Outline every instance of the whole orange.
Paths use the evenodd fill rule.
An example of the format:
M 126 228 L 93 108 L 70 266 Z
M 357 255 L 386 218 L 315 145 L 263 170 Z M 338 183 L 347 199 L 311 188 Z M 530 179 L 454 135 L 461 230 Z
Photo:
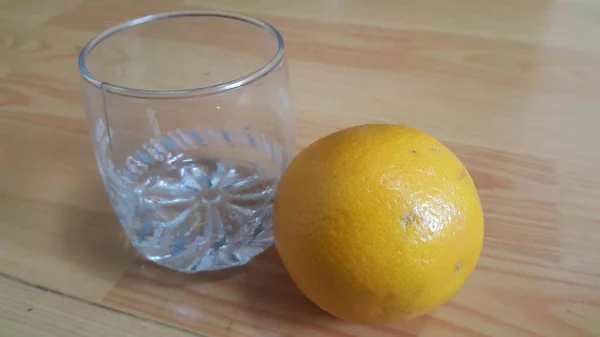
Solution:
M 301 151 L 288 168 L 281 181 L 274 208 L 274 229 L 277 249 L 288 272 L 301 291 L 319 307 L 339 318 L 360 323 L 389 323 L 427 313 L 450 299 L 461 287 L 475 267 L 482 247 L 484 227 L 482 209 L 474 183 L 460 160 L 447 148 L 434 138 L 422 132 L 405 126 L 389 125 L 365 125 L 346 129 L 322 138 Z

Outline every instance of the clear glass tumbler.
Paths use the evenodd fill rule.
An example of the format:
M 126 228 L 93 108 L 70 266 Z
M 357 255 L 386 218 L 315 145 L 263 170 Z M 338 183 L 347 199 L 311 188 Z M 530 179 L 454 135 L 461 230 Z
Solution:
M 79 67 L 82 74 L 87 115 L 90 124 L 97 163 L 112 205 L 133 246 L 148 259 L 169 268 L 190 273 L 243 265 L 272 244 L 272 204 L 280 177 L 295 153 L 295 129 L 288 96 L 288 84 L 282 36 L 274 27 L 260 20 L 234 14 L 198 12 L 179 12 L 147 16 L 118 25 L 93 38 L 82 50 L 79 59 Z

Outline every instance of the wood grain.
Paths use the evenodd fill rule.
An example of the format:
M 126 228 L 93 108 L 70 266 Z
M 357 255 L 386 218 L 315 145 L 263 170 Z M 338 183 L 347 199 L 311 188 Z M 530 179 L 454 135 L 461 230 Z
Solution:
M 51 290 L 30 284 L 26 284 L 4 276 L 0 276 L 0 328 L 0 336 L 13 337 L 29 336 L 33 337 L 44 336 L 63 336 L 67 337 L 92 336 L 131 336 L 190 337 L 198 335 L 151 321 L 138 318 L 106 307 L 72 298 Z
M 596 130 L 600 122 L 600 3 L 592 0 L 420 1 L 389 0 L 367 1 L 354 0 L 256 1 L 230 0 L 0 0 L 0 273 L 0 336 L 206 335 L 221 336 L 600 336 L 600 137 Z M 109 205 L 95 163 L 85 119 L 76 57 L 86 40 L 113 24 L 149 13 L 190 9 L 235 11 L 265 19 L 277 27 L 285 37 L 299 144 L 303 146 L 328 133 L 352 125 L 376 122 L 408 124 L 432 134 L 450 146 L 465 163 L 478 187 L 486 217 L 485 245 L 478 267 L 459 294 L 431 315 L 391 326 L 360 326 L 339 321 L 316 308 L 292 285 L 273 248 L 242 268 L 190 276 L 169 272 L 137 257 L 128 246 Z

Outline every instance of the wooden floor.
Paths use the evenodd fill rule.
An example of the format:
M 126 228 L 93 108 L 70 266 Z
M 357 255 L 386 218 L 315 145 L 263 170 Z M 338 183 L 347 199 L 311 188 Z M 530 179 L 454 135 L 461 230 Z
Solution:
M 600 336 L 600 53 L 600 1 L 588 0 L 418 0 L 297 0 L 293 1 L 195 0 L 0 0 L 0 336 L 434 336 Z M 187 276 L 165 271 L 139 258 L 127 245 L 98 175 L 85 120 L 76 56 L 85 42 L 100 31 L 122 21 L 150 13 L 189 9 L 236 11 L 265 19 L 278 28 L 286 39 L 293 104 L 301 146 L 342 127 L 375 122 L 407 124 L 425 130 L 449 145 L 466 164 L 478 187 L 486 216 L 486 237 L 479 265 L 460 293 L 431 315 L 392 326 L 367 327 L 341 322 L 316 309 L 292 284 L 273 249 L 239 270 Z

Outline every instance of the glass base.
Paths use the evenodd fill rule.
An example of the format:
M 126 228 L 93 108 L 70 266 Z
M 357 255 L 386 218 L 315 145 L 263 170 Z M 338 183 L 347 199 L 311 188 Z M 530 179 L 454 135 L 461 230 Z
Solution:
M 164 267 L 180 272 L 192 274 L 204 271 L 212 271 L 225 269 L 235 267 L 242 266 L 250 262 L 253 258 L 267 250 L 272 245 L 273 240 L 269 243 L 266 242 L 262 245 L 245 245 L 235 250 L 212 250 L 207 253 L 202 253 L 192 254 L 188 256 L 169 258 L 171 259 L 154 259 L 147 256 L 148 260 L 152 261 Z
M 221 269 L 243 265 L 273 244 L 272 223 L 272 210 L 278 179 L 268 174 L 266 170 L 254 163 L 217 158 L 182 157 L 167 163 L 148 165 L 143 174 L 119 178 L 120 184 L 109 183 L 109 194 L 121 223 L 134 247 L 146 258 L 168 268 L 188 273 Z

